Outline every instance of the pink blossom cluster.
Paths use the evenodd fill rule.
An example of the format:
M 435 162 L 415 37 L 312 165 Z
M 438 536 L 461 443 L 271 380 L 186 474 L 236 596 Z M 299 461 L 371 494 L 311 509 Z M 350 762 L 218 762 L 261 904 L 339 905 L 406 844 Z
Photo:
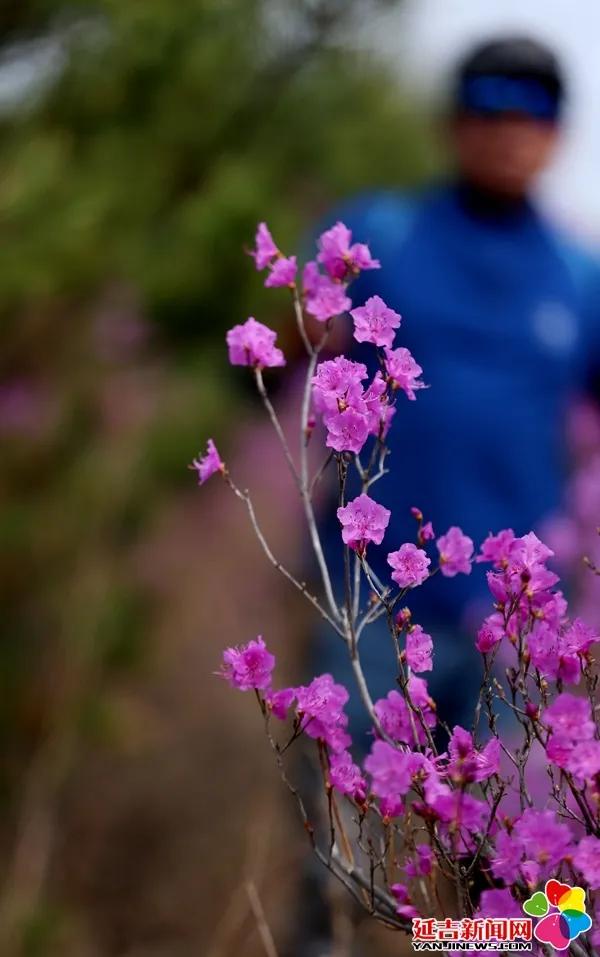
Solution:
M 568 693 L 561 693 L 543 713 L 542 721 L 550 730 L 546 747 L 546 755 L 552 764 L 572 774 L 582 788 L 588 783 L 598 794 L 595 778 L 600 772 L 600 742 L 596 736 L 596 725 L 592 718 L 590 702 L 587 698 L 577 697 Z
M 377 372 L 368 387 L 364 388 L 361 382 L 368 377 L 365 364 L 350 360 L 342 355 L 320 363 L 312 380 L 313 408 L 321 415 L 327 431 L 326 445 L 337 452 L 349 452 L 360 453 L 370 435 L 385 437 L 396 409 L 390 402 L 385 381 L 381 372 Z
M 245 323 L 234 326 L 227 334 L 226 339 L 229 351 L 229 359 L 232 365 L 251 366 L 258 369 L 285 366 L 285 358 L 282 351 L 275 344 L 277 334 L 254 318 L 250 316 Z

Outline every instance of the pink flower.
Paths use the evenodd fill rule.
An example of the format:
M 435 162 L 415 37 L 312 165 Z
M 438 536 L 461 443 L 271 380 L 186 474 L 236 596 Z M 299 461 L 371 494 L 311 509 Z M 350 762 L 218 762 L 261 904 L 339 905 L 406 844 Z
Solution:
M 513 832 L 515 840 L 522 849 L 526 859 L 537 863 L 541 869 L 541 873 L 554 874 L 558 866 L 566 855 L 572 852 L 572 838 L 570 830 L 567 825 L 559 822 L 554 811 L 548 809 L 540 811 L 528 808 L 523 813 L 520 819 L 516 822 Z
M 423 583 L 428 576 L 428 567 L 431 561 L 424 550 L 418 548 L 412 543 L 404 543 L 399 550 L 389 553 L 386 560 L 393 570 L 391 577 L 401 588 L 414 587 Z
M 297 268 L 296 256 L 292 256 L 288 258 L 280 257 L 275 261 L 264 283 L 265 287 L 289 287 L 294 286 Z
M 335 752 L 346 750 L 352 741 L 346 731 L 348 719 L 343 709 L 349 697 L 347 690 L 340 684 L 336 684 L 331 674 L 324 674 L 313 679 L 310 684 L 296 688 L 297 712 L 303 718 L 302 729 L 309 737 L 322 740 Z
M 265 695 L 265 699 L 270 708 L 273 715 L 280 720 L 285 720 L 296 694 L 295 688 L 285 688 L 277 691 L 270 691 Z
M 229 648 L 224 651 L 222 668 L 219 675 L 227 680 L 231 686 L 243 691 L 252 690 L 264 690 L 270 688 L 271 674 L 275 664 L 275 658 L 267 649 L 262 636 L 258 636 L 256 640 L 252 640 L 243 646 Z
M 406 659 L 409 666 L 413 672 L 431 671 L 433 666 L 432 660 L 433 646 L 433 642 L 431 636 L 423 631 L 422 627 L 418 624 L 411 627 L 408 631 L 406 637 Z
M 523 854 L 522 848 L 518 842 L 504 830 L 500 830 L 495 837 L 495 855 L 491 861 L 491 869 L 494 877 L 504 880 L 507 883 L 512 883 L 518 878 L 520 865 Z
M 435 536 L 432 523 L 433 522 L 429 521 L 424 524 L 420 530 L 419 535 L 419 539 L 422 543 L 433 540 Z
M 475 560 L 478 562 L 490 562 L 499 568 L 506 568 L 518 547 L 519 540 L 516 538 L 512 529 L 506 529 L 495 535 L 490 534 L 482 544 L 480 553 Z
M 488 653 L 501 641 L 505 633 L 503 616 L 499 613 L 495 613 L 486 618 L 478 632 L 475 644 L 478 651 L 482 653 Z
M 440 556 L 440 570 L 445 577 L 452 577 L 461 572 L 470 575 L 471 569 L 471 558 L 473 551 L 473 542 L 471 538 L 465 535 L 459 527 L 452 526 L 445 535 L 437 539 L 437 546 Z
M 402 389 L 411 401 L 416 399 L 415 390 L 425 388 L 425 384 L 418 379 L 423 370 L 416 362 L 408 349 L 401 347 L 394 350 L 385 347 L 385 368 L 391 386 L 393 390 Z
M 255 240 L 256 248 L 250 254 L 255 260 L 256 269 L 260 271 L 264 269 L 271 261 L 275 256 L 279 255 L 279 251 L 274 242 L 266 223 L 262 222 L 258 224 Z
M 345 544 L 360 554 L 364 554 L 368 543 L 381 544 L 391 515 L 390 511 L 363 493 L 345 506 L 337 509 L 337 516 L 342 526 L 342 538 Z
M 281 350 L 275 346 L 276 333 L 251 317 L 243 324 L 237 325 L 228 331 L 226 338 L 229 351 L 229 359 L 232 365 L 251 366 L 261 369 L 268 367 L 276 367 L 285 365 L 285 359 Z
M 408 860 L 405 867 L 406 876 L 414 878 L 421 876 L 428 876 L 432 870 L 434 858 L 433 851 L 429 844 L 421 844 L 416 846 L 416 856 L 413 860 Z
M 391 738 L 398 742 L 422 745 L 426 743 L 427 737 L 420 719 L 415 715 L 410 713 L 409 708 L 403 696 L 397 690 L 391 690 L 385 698 L 378 700 L 375 704 L 374 709 L 383 731 Z M 421 711 L 425 726 L 429 728 L 435 727 L 436 719 L 433 703 L 428 693 L 426 681 L 412 674 L 408 682 L 408 691 L 413 705 Z
M 596 889 L 600 888 L 600 840 L 593 836 L 586 836 L 580 840 L 576 850 L 573 856 L 573 863 L 575 867 L 583 876 L 585 881 L 591 889 Z
M 387 385 L 380 371 L 378 371 L 369 387 L 364 392 L 362 396 L 368 418 L 370 434 L 384 438 L 388 431 L 395 412 L 394 406 L 389 403 L 387 392 Z
M 352 303 L 346 292 L 346 286 L 339 282 L 335 282 L 327 276 L 320 273 L 316 263 L 312 261 L 305 265 L 303 273 L 303 285 L 306 311 L 320 322 L 324 322 L 350 310 Z
M 590 703 L 588 699 L 567 693 L 559 695 L 549 707 L 543 712 L 543 722 L 555 734 L 574 741 L 590 740 L 595 735 L 595 724 L 592 719 Z
M 342 223 L 338 222 L 335 226 L 324 232 L 318 240 L 319 252 L 317 258 L 323 265 L 332 279 L 339 280 L 346 278 L 348 274 L 355 274 L 364 269 L 380 268 L 380 262 L 373 259 L 367 246 L 359 243 L 351 245 L 352 237 L 351 231 Z
M 411 919 L 419 916 L 417 910 L 411 902 L 407 887 L 399 882 L 391 885 L 390 889 L 397 902 L 396 912 L 401 916 Z
M 318 412 L 336 412 L 343 411 L 349 406 L 359 406 L 363 402 L 361 381 L 367 377 L 367 370 L 365 364 L 352 361 L 343 356 L 338 356 L 334 359 L 321 362 L 317 367 L 316 372 L 311 381 L 313 388 L 313 399 Z
M 336 412 L 328 414 L 326 419 L 327 433 L 325 445 L 339 452 L 345 451 L 359 453 L 362 449 L 370 433 L 368 417 L 351 407 L 341 412 Z
M 214 474 L 219 471 L 224 472 L 225 467 L 220 457 L 213 440 L 209 439 L 207 445 L 207 451 L 203 457 L 193 459 L 190 469 L 195 469 L 198 475 L 198 484 L 201 485 Z
M 448 773 L 456 783 L 472 783 L 482 781 L 499 772 L 500 758 L 500 741 L 496 738 L 492 738 L 480 752 L 475 749 L 472 736 L 469 732 L 457 725 L 454 729 L 449 744 L 449 749 L 450 760 L 448 766 Z
M 349 751 L 342 751 L 330 756 L 329 778 L 332 787 L 340 793 L 348 796 L 360 802 L 364 802 L 366 798 L 367 785 L 359 767 L 353 762 Z
M 371 751 L 364 761 L 364 766 L 371 778 L 373 793 L 384 802 L 388 814 L 397 815 L 402 805 L 401 798 L 407 794 L 413 784 L 413 777 L 428 764 L 427 759 L 421 754 L 402 751 L 398 750 L 385 741 L 376 740 L 371 747 Z
M 396 329 L 400 326 L 401 316 L 389 307 L 385 303 L 379 296 L 375 295 L 369 298 L 363 306 L 352 310 L 351 315 L 354 320 L 354 338 L 359 342 L 368 342 L 378 346 L 384 346 L 391 347 L 394 339 Z

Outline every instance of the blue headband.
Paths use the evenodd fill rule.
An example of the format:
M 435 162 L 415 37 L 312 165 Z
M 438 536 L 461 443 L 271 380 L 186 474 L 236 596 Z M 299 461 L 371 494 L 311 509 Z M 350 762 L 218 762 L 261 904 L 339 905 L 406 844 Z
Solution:
M 466 76 L 461 83 L 458 98 L 459 105 L 463 109 L 473 113 L 492 116 L 510 112 L 522 113 L 542 121 L 556 121 L 559 111 L 559 96 L 553 93 L 543 81 L 533 77 L 514 77 L 490 74 Z

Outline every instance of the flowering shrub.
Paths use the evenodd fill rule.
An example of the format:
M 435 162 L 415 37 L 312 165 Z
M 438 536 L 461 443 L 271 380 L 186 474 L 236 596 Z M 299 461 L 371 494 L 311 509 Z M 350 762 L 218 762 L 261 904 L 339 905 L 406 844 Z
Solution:
M 330 626 L 333 639 L 345 643 L 359 693 L 374 731 L 369 754 L 359 764 L 348 730 L 348 690 L 324 673 L 306 685 L 277 688 L 275 661 L 261 636 L 224 652 L 221 674 L 235 689 L 255 692 L 278 767 L 296 802 L 310 841 L 320 860 L 379 921 L 406 932 L 413 917 L 453 912 L 459 917 L 522 915 L 521 906 L 547 878 L 567 880 L 593 891 L 600 886 L 600 741 L 595 702 L 596 679 L 590 650 L 600 638 L 578 618 L 571 620 L 555 573 L 546 566 L 553 553 L 533 532 L 520 537 L 508 528 L 489 535 L 475 556 L 474 542 L 455 525 L 439 536 L 415 507 L 416 541 L 388 543 L 389 582 L 378 579 L 368 559 L 373 549 L 382 547 L 391 512 L 376 501 L 375 483 L 386 473 L 386 437 L 398 404 L 424 387 L 421 368 L 406 348 L 393 345 L 402 319 L 376 295 L 352 311 L 347 287 L 359 272 L 380 266 L 341 222 L 319 237 L 317 260 L 307 263 L 298 284 L 296 258 L 282 255 L 265 224 L 259 224 L 253 256 L 258 270 L 267 270 L 265 286 L 287 286 L 307 359 L 301 406 L 299 456 L 295 458 L 265 386 L 262 370 L 286 363 L 273 332 L 252 318 L 226 334 L 231 363 L 250 368 L 299 493 L 322 586 L 317 596 L 274 556 L 258 522 L 250 494 L 238 488 L 210 439 L 206 454 L 192 463 L 201 483 L 218 472 L 244 505 L 266 556 Z M 427 635 L 403 604 L 410 592 L 438 573 L 447 577 L 470 573 L 473 561 L 487 563 L 491 610 L 474 639 L 482 659 L 482 678 L 471 729 L 446 727 L 421 675 L 433 669 L 436 636 Z M 340 565 L 345 570 L 343 596 L 335 593 L 333 574 L 325 559 L 313 503 L 314 486 L 327 468 L 335 472 L 339 486 Z M 301 736 L 315 740 L 328 814 L 324 840 L 286 768 L 287 751 Z M 361 663 L 361 644 L 369 639 L 369 625 L 384 617 L 397 660 L 395 683 L 385 698 L 373 702 Z M 322 360 L 334 322 L 346 322 L 349 311 L 356 341 L 372 344 L 380 367 L 370 382 L 366 366 L 342 355 Z M 328 451 L 325 465 L 312 475 L 308 451 L 321 419 Z M 512 716 L 516 737 L 508 738 L 498 725 L 500 708 Z M 352 469 L 362 492 L 348 502 L 346 492 Z M 306 313 L 323 326 L 316 341 L 310 336 Z M 501 681 L 494 666 L 501 651 L 507 668 Z M 585 945 L 572 939 L 569 946 L 581 954 Z M 529 771 L 537 756 L 535 788 Z

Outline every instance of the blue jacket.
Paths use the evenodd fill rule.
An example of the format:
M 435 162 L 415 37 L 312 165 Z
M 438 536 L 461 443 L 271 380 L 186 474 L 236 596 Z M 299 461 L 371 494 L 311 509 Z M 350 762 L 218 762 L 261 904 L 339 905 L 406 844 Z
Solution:
M 376 570 L 389 580 L 385 554 L 416 535 L 410 505 L 420 507 L 438 535 L 456 523 L 479 544 L 488 533 L 508 526 L 523 535 L 560 506 L 566 466 L 563 427 L 565 408 L 576 392 L 587 389 L 596 364 L 600 365 L 600 269 L 594 259 L 558 234 L 529 203 L 500 211 L 479 206 L 458 186 L 441 186 L 411 198 L 391 191 L 363 195 L 334 210 L 326 225 L 341 219 L 351 228 L 355 241 L 368 242 L 382 269 L 365 273 L 350 289 L 355 306 L 376 293 L 404 317 L 394 345 L 407 346 L 424 370 L 423 379 L 429 386 L 412 403 L 400 392 L 390 438 L 389 475 L 373 487 L 371 496 L 392 510 L 392 518 L 382 547 L 371 551 Z M 458 622 L 465 604 L 486 594 L 484 570 L 480 564 L 467 576 L 444 580 L 440 575 L 410 595 L 415 619 L 427 627 Z M 339 526 L 334 516 L 324 530 L 327 553 L 339 555 Z M 356 346 L 351 355 L 373 366 L 373 346 Z

